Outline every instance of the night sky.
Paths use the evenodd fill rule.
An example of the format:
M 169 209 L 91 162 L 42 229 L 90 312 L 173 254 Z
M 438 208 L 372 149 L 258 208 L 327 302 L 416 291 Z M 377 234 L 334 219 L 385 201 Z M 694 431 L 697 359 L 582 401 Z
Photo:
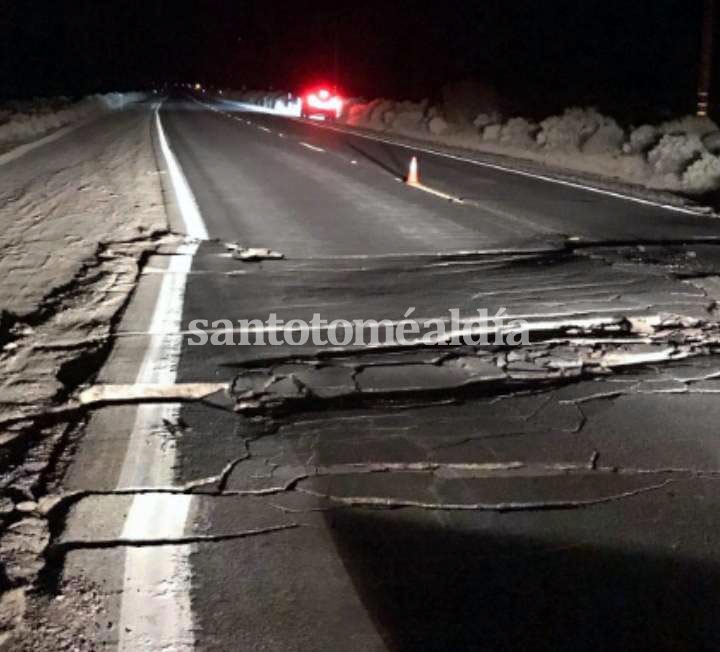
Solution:
M 549 111 L 574 103 L 593 103 L 614 112 L 630 108 L 686 110 L 692 108 L 696 83 L 703 0 L 491 0 L 430 2 L 377 0 L 293 2 L 266 0 L 0 0 L 0 95 L 7 97 L 56 94 L 74 95 L 103 90 L 139 88 L 166 81 L 197 81 L 229 87 L 270 87 L 299 90 L 309 81 L 334 79 L 336 52 L 340 87 L 348 94 L 415 98 L 438 97 L 443 83 L 471 78 L 497 87 L 509 110 L 531 114 Z

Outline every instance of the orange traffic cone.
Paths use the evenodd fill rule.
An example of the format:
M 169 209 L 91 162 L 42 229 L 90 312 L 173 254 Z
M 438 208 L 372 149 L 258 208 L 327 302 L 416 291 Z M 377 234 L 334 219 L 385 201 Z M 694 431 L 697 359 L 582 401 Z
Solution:
M 413 156 L 410 163 L 410 167 L 408 176 L 406 180 L 407 185 L 414 186 L 419 186 L 420 184 L 418 172 L 418 166 L 417 157 Z

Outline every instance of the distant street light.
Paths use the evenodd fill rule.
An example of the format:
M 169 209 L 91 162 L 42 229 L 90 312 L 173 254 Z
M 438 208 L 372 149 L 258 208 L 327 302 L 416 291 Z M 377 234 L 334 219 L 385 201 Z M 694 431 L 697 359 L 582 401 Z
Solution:
M 715 0 L 704 0 L 700 69 L 698 92 L 697 115 L 703 117 L 707 116 L 710 106 L 710 96 L 712 81 L 712 71 L 714 24 L 715 20 Z

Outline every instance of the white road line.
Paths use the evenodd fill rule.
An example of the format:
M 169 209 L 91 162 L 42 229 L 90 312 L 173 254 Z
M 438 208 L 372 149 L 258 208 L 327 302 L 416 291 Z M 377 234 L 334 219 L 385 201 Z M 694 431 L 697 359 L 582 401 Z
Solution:
M 118 650 L 122 652 L 169 650 L 176 652 L 192 652 L 195 644 L 190 599 L 190 546 L 152 546 L 126 548 L 123 589 L 120 612 Z M 170 262 L 169 273 L 164 276 L 153 314 L 150 331 L 163 334 L 152 336 L 135 383 L 175 384 L 182 343 L 182 311 L 188 273 L 199 244 L 195 242 L 181 247 Z M 181 404 L 144 404 L 138 407 L 118 485 L 118 489 L 139 488 L 149 489 L 173 485 L 176 454 L 174 442 L 165 440 L 163 422 L 177 422 Z M 122 536 L 130 540 L 171 539 L 183 536 L 192 505 L 190 495 L 149 494 L 135 495 L 125 521 Z M 207 231 L 188 183 L 167 142 L 158 108 L 156 112 L 156 123 L 160 144 L 188 237 L 197 240 L 207 239 Z
M 258 130 L 259 129 L 263 131 L 268 133 L 272 133 L 272 132 L 269 128 L 262 126 L 258 126 Z
M 160 117 L 159 108 L 156 112 L 156 122 L 161 150 L 167 165 L 173 188 L 184 221 L 188 236 L 201 240 L 209 237 L 197 205 L 195 198 L 183 173 L 168 144 Z
M 315 151 L 323 153 L 326 151 L 325 149 L 312 145 L 308 143 L 302 141 L 298 143 L 302 146 L 312 150 Z
M 416 183 L 414 184 L 406 184 L 410 187 L 419 190 L 446 200 L 452 202 L 462 204 L 464 203 L 462 199 L 448 194 L 427 186 L 423 184 Z

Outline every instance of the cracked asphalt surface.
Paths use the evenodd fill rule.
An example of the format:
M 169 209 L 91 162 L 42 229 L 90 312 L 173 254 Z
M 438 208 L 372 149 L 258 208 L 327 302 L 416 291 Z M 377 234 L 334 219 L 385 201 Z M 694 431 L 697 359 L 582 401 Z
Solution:
M 185 293 L 183 330 L 195 319 L 309 319 L 317 311 L 327 319 L 401 319 L 411 305 L 422 318 L 446 317 L 452 307 L 469 317 L 478 307 L 524 317 L 534 326 L 528 346 L 344 347 L 183 345 L 176 383 L 224 383 L 228 388 L 185 400 L 175 420 L 153 435 L 178 452 L 174 487 L 154 488 L 179 497 L 193 495 L 191 518 L 183 538 L 124 541 L 123 520 L 136 489 L 116 489 L 137 399 L 94 404 L 64 483 L 65 497 L 50 509 L 54 519 L 51 573 L 85 577 L 102 587 L 110 625 L 98 631 L 97 645 L 115 645 L 125 546 L 191 546 L 192 608 L 197 650 L 438 650 L 689 650 L 716 649 L 720 641 L 719 462 L 720 380 L 717 303 L 720 293 L 720 230 L 714 221 L 432 156 L 420 158 L 426 184 L 473 201 L 454 205 L 397 183 L 409 152 L 305 123 L 216 105 L 217 112 L 187 100 L 173 100 L 161 110 L 166 132 L 195 196 L 211 237 L 195 254 Z M 147 342 L 148 312 L 174 251 L 169 249 L 149 258 L 97 386 L 133 384 Z M 282 251 L 285 259 L 242 263 L 225 247 L 227 242 Z

